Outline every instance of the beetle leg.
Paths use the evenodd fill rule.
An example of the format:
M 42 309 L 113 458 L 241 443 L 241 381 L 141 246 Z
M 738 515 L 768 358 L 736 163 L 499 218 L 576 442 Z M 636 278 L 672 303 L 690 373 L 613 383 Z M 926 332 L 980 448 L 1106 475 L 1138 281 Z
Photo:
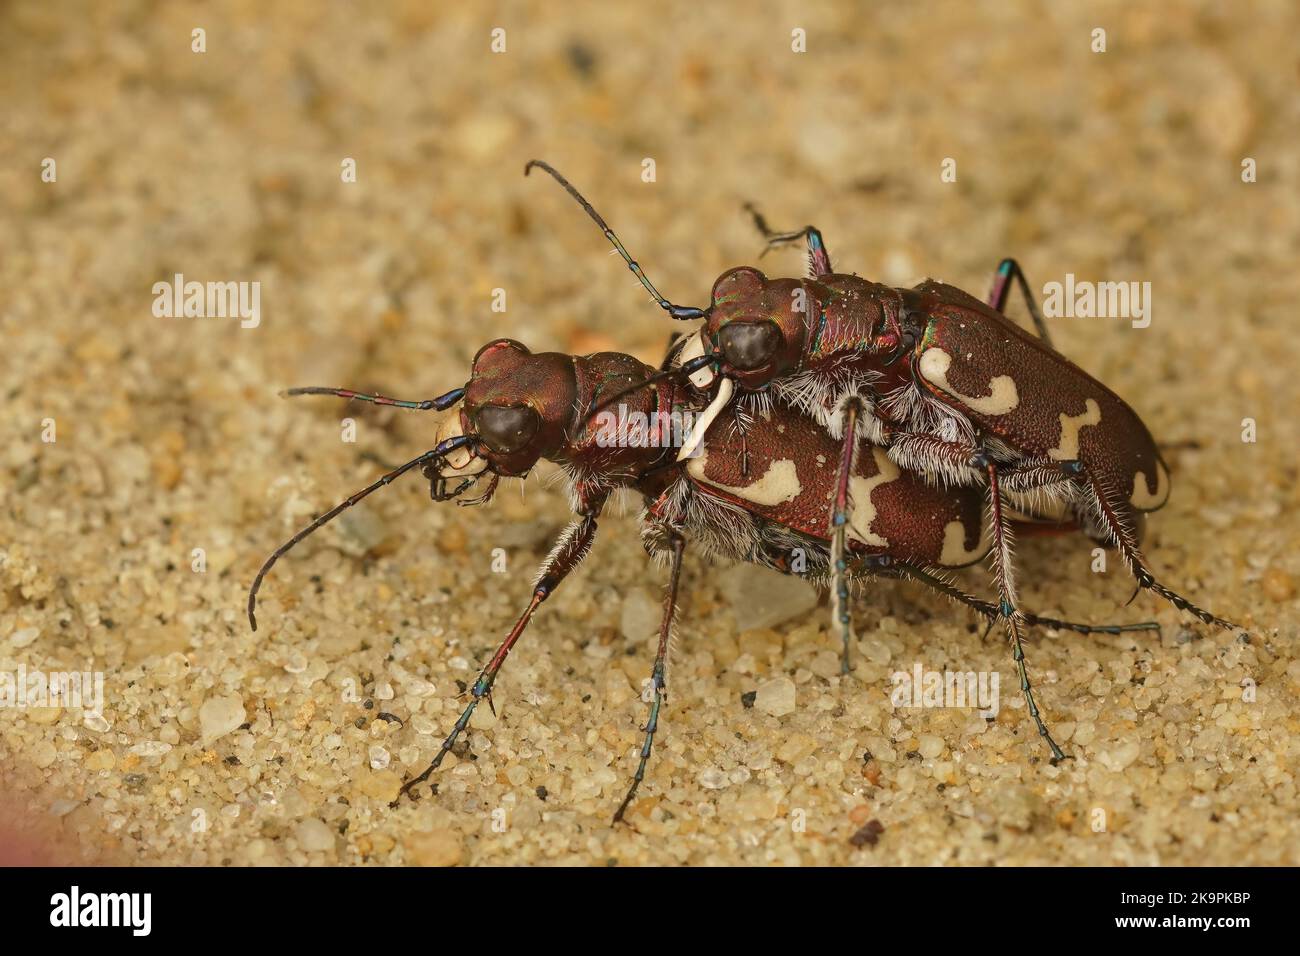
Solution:
M 999 465 L 999 476 L 1002 490 L 1012 496 L 1013 506 L 1029 515 L 1045 513 L 1059 518 L 1065 516 L 1059 509 L 1077 506 L 1079 494 L 1076 479 L 1083 471 L 1082 461 L 1074 460 L 1028 460 L 1011 466 Z
M 1005 306 L 1009 295 L 1011 283 L 1013 279 L 1022 291 L 1037 332 L 1040 338 L 1047 346 L 1052 347 L 1051 339 L 1044 319 L 1037 305 L 1020 265 L 1015 259 L 1006 258 L 999 264 L 989 297 L 989 305 L 999 312 L 1005 314 Z
M 898 432 L 893 434 L 887 452 L 890 458 L 902 469 L 927 474 L 939 473 L 950 483 L 966 486 L 981 483 L 984 479 L 984 469 L 971 464 L 979 449 L 966 442 L 945 440 L 929 434 L 912 432 Z
M 1241 630 L 1239 626 L 1197 606 L 1181 595 L 1157 581 L 1147 566 L 1140 550 L 1132 522 L 1128 519 L 1122 506 L 1117 506 L 1096 476 L 1089 474 L 1087 478 L 1090 498 L 1101 528 L 1118 550 L 1126 565 L 1137 581 L 1139 590 L 1147 589 L 1162 597 L 1177 608 L 1193 615 L 1204 623 L 1230 631 Z
M 798 230 L 786 232 L 779 232 L 771 229 L 762 215 L 752 204 L 746 203 L 743 208 L 750 214 L 757 228 L 768 241 L 763 254 L 772 248 L 806 238 L 810 278 L 819 278 L 833 273 L 831 262 L 821 232 L 815 227 L 810 225 Z
M 838 467 L 837 480 L 830 518 L 830 553 L 832 610 L 834 623 L 840 628 L 842 643 L 841 672 L 847 675 L 850 671 L 849 655 L 853 639 L 849 596 L 848 573 L 847 536 L 850 509 L 849 490 L 859 437 L 857 431 L 858 419 L 863 410 L 862 402 L 855 394 L 845 400 L 843 407 L 843 444 Z
M 952 483 L 967 485 L 985 481 L 985 473 L 981 449 L 971 444 L 946 440 L 924 433 L 901 432 L 891 436 L 888 452 L 891 459 L 903 469 L 929 474 L 938 473 Z M 999 475 L 1003 490 L 1015 494 L 1024 494 L 1038 490 L 1061 491 L 1075 488 L 1070 482 L 1082 474 L 1083 466 L 1078 460 L 1031 460 L 1011 465 L 999 465 Z
M 484 491 L 475 498 L 458 500 L 456 505 L 464 507 L 481 505 L 489 503 L 492 499 L 497 489 L 499 481 L 499 475 L 492 474 Z
M 647 721 L 643 729 L 645 735 L 636 772 L 629 790 L 613 817 L 614 824 L 622 821 L 643 780 L 652 750 L 662 704 L 666 698 L 666 660 L 674 620 L 681 567 L 686 538 L 675 528 L 665 525 L 664 529 L 671 542 L 671 561 L 669 582 L 666 594 L 657 650 L 651 677 L 654 693 Z
M 1067 757 L 1050 735 L 1041 717 L 1030 683 L 1022 645 L 1021 628 L 1025 618 L 1017 606 L 1012 566 L 1012 531 L 1004 513 L 1004 505 L 999 478 L 999 465 L 986 458 L 982 463 L 986 469 L 989 485 L 989 500 L 993 546 L 990 553 L 994 576 L 1000 597 L 1000 611 L 1006 626 L 1014 660 L 1018 669 L 1020 684 L 1030 714 L 1040 735 L 1050 748 L 1054 762 Z
M 932 570 L 917 565 L 895 562 L 891 565 L 897 572 L 894 576 L 915 580 L 969 607 L 990 620 L 990 625 L 995 624 L 1001 615 L 998 606 L 968 594 Z M 1143 631 L 1159 631 L 1159 623 L 1151 621 L 1114 625 L 1092 625 L 1052 618 L 1022 611 L 1022 618 L 1026 625 L 1076 632 L 1082 634 L 1116 634 Z
M 403 784 L 398 794 L 409 794 L 412 788 L 423 782 L 438 768 L 468 725 L 477 706 L 484 697 L 489 699 L 494 682 L 504 661 L 525 629 L 535 611 L 582 560 L 589 551 L 597 529 L 596 513 L 592 512 L 570 525 L 558 540 L 556 546 L 542 566 L 529 603 L 509 633 L 480 673 L 470 691 L 471 699 L 449 735 L 443 742 L 431 763 L 421 774 Z
M 739 406 L 734 406 L 734 428 L 739 438 L 740 472 L 742 478 L 747 479 L 749 475 L 749 454 L 747 437 L 743 414 Z
M 1032 461 L 1001 469 L 1000 475 L 1004 489 L 1011 492 L 1021 493 L 1049 487 L 1070 481 L 1080 475 L 1083 470 L 1082 462 L 1073 459 L 1069 460 Z

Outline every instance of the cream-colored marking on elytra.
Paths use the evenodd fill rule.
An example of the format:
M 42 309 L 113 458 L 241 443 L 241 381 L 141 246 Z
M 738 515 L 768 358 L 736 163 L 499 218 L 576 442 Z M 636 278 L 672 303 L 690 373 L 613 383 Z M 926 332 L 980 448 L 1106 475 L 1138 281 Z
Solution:
M 1003 375 L 992 379 L 989 385 L 990 395 L 985 397 L 967 396 L 957 391 L 947 380 L 947 374 L 952 364 L 952 356 L 940 348 L 932 347 L 922 353 L 918 367 L 921 375 L 942 391 L 956 398 L 975 412 L 991 415 L 1007 414 L 1018 407 L 1019 402 L 1016 384 L 1010 376 Z
M 704 332 L 702 328 L 698 333 L 694 334 L 678 354 L 677 359 L 678 365 L 682 365 L 705 354 Z M 690 381 L 697 387 L 703 389 L 708 387 L 713 382 L 715 375 L 712 369 L 704 368 L 691 374 Z
M 848 537 L 876 547 L 889 547 L 889 541 L 871 529 L 877 512 L 870 496 L 875 488 L 897 479 L 902 474 L 899 468 L 879 446 L 870 446 L 879 473 L 871 478 L 853 477 L 850 482 L 850 492 L 852 509 L 847 532 Z
M 748 485 L 741 487 L 726 485 L 706 476 L 707 449 L 687 463 L 687 473 L 701 482 L 731 493 L 742 499 L 766 506 L 774 506 L 794 500 L 802 491 L 794 461 L 787 459 L 771 461 L 765 475 Z
M 1132 505 L 1140 510 L 1154 510 L 1163 506 L 1167 500 L 1169 492 L 1169 480 L 1167 470 L 1161 463 L 1157 462 L 1156 466 L 1157 488 L 1154 494 L 1148 493 L 1146 477 L 1142 471 L 1136 472 L 1134 480 L 1134 490 L 1129 500 Z
M 1061 433 L 1058 447 L 1048 450 L 1047 454 L 1052 459 L 1065 461 L 1077 459 L 1079 454 L 1079 433 L 1082 427 L 1098 425 L 1101 420 L 1101 411 L 1097 402 L 1090 397 L 1085 404 L 1085 411 L 1079 415 L 1071 416 L 1064 413 L 1060 413 Z
M 733 388 L 731 380 L 725 377 L 720 380 L 717 396 L 699 417 L 678 454 L 676 460 L 680 462 L 691 457 L 697 447 L 703 442 L 704 436 L 713 421 L 731 399 Z
M 972 563 L 980 559 L 985 552 L 982 521 L 980 540 L 975 549 L 968 550 L 965 546 L 966 530 L 964 523 L 959 520 L 952 520 L 944 527 L 944 542 L 940 557 L 940 566 L 957 567 Z
M 443 477 L 468 477 L 480 474 L 487 468 L 487 460 L 476 457 L 468 448 L 460 448 L 447 455 L 439 466 L 438 473 Z M 459 409 L 453 409 L 448 417 L 438 424 L 435 433 L 435 442 L 440 443 L 448 439 L 464 435 L 461 425 Z

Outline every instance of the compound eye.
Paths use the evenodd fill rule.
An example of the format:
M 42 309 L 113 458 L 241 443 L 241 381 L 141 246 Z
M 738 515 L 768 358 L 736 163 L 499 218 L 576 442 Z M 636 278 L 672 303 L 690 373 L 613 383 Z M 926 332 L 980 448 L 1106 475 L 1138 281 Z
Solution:
M 781 332 L 774 322 L 767 321 L 753 322 L 730 322 L 719 331 L 719 344 L 728 363 L 737 369 L 747 371 L 759 369 L 769 364 L 775 357 L 783 341 Z
M 512 454 L 525 448 L 537 432 L 541 418 L 532 407 L 525 405 L 508 406 L 494 405 L 485 405 L 476 413 L 476 423 L 479 436 L 489 449 L 500 454 Z

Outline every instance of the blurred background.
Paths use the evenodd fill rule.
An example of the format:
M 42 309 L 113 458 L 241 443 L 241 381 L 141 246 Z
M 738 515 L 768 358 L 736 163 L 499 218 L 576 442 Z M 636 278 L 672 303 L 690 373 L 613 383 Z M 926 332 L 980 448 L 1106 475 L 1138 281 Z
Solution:
M 1296 758 L 1296 383 L 1300 176 L 1297 15 L 1291 3 L 871 3 L 59 3 L 0 4 L 0 295 L 5 413 L 0 419 L 0 668 L 96 668 L 108 677 L 103 722 L 57 707 L 0 712 L 0 770 L 10 808 L 52 827 L 86 859 L 207 863 L 706 862 L 1295 862 Z M 701 305 L 720 271 L 756 259 L 762 244 L 740 206 L 752 200 L 777 228 L 821 227 L 837 269 L 900 285 L 933 275 L 982 296 L 1000 257 L 1017 256 L 1035 289 L 1066 276 L 1152 283 L 1151 327 L 1116 319 L 1058 319 L 1056 346 L 1128 399 L 1172 452 L 1173 501 L 1149 523 L 1151 560 L 1170 584 L 1252 629 L 1252 643 L 1196 628 L 1145 596 L 1126 609 L 1128 578 L 1092 574 L 1085 542 L 1025 542 L 1022 587 L 1034 609 L 1094 621 L 1156 617 L 1165 629 L 1149 642 L 1047 637 L 1030 658 L 1059 737 L 1080 762 L 1046 770 L 1016 702 L 987 732 L 957 713 L 889 711 L 888 673 L 913 662 L 1010 671 L 1004 649 L 959 611 L 903 586 L 875 587 L 859 628 L 868 649 L 854 681 L 820 673 L 825 609 L 743 630 L 736 597 L 765 586 L 689 555 L 672 697 L 634 831 L 605 825 L 632 771 L 662 574 L 643 558 L 632 516 L 603 521 L 597 559 L 553 600 L 504 670 L 496 705 L 435 798 L 387 812 L 396 782 L 422 765 L 459 710 L 456 695 L 522 608 L 533 568 L 568 515 L 561 489 L 531 480 L 527 497 L 506 486 L 490 511 L 432 505 L 418 479 L 386 490 L 283 560 L 266 586 L 257 636 L 243 622 L 243 591 L 264 555 L 317 513 L 429 445 L 433 424 L 415 414 L 276 395 L 287 385 L 339 385 L 419 400 L 463 383 L 476 348 L 499 335 L 567 353 L 617 348 L 657 362 L 672 330 L 577 206 L 548 178 L 521 174 L 528 158 L 548 159 L 589 197 L 670 300 Z M 260 283 L 260 322 L 155 316 L 153 283 L 186 280 Z M 776 678 L 798 685 L 797 712 L 761 715 L 740 698 Z M 785 250 L 762 260 L 770 274 L 799 274 L 802 256 Z M 871 819 L 886 828 L 877 846 L 848 842 Z M 1099 805 L 1112 822 L 1101 835 L 1087 821 Z M 509 573 L 490 571 L 494 548 L 509 554 Z M 809 831 L 791 833 L 791 810 L 806 810 Z M 1258 683 L 1259 701 L 1240 701 L 1244 678 Z M 509 831 L 490 828 L 496 807 L 508 809 Z

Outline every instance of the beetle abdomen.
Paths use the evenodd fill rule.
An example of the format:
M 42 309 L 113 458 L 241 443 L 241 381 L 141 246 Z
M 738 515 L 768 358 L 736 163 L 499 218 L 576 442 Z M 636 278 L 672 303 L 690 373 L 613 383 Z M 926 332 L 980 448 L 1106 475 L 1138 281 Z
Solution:
M 799 533 L 827 541 L 839 453 L 837 443 L 821 430 L 808 428 L 806 419 L 781 405 L 747 423 L 743 432 L 748 468 L 742 466 L 742 443 L 733 418 L 721 418 L 710 428 L 700 454 L 687 462 L 687 473 L 699 493 L 726 501 Z M 988 553 L 981 488 L 943 488 L 928 483 L 922 476 L 900 470 L 878 446 L 861 443 L 850 484 L 851 513 L 847 533 L 850 549 L 867 554 L 888 554 L 898 560 L 953 568 L 969 565 Z
M 1149 430 L 1128 404 L 1073 363 L 1006 319 L 996 322 L 961 307 L 940 303 L 933 308 L 912 360 L 918 381 L 948 404 L 966 414 L 981 429 L 1027 457 L 1060 461 L 1078 460 L 1115 495 L 1139 511 L 1153 511 L 1165 504 L 1169 491 L 1168 475 Z

